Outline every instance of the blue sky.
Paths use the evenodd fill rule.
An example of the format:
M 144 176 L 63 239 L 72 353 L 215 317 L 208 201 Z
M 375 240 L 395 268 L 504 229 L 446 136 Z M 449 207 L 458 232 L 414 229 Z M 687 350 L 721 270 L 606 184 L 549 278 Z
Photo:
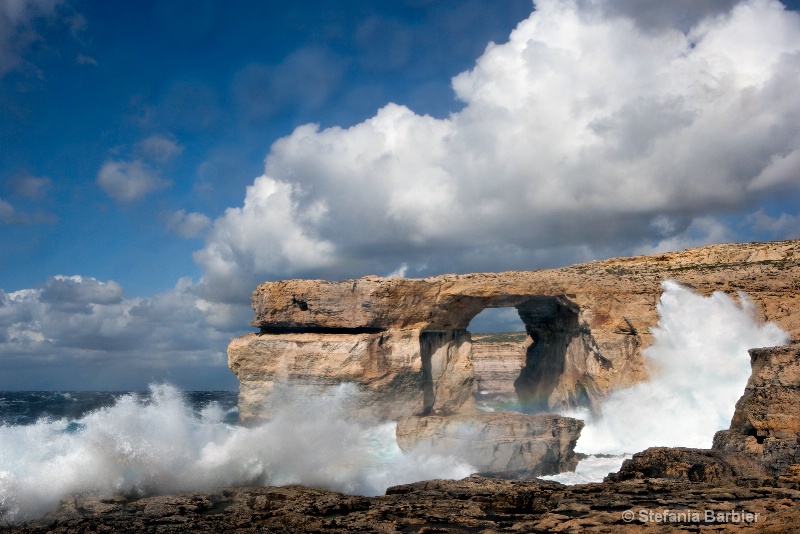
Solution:
M 142 389 L 151 381 L 169 380 L 186 389 L 235 388 L 224 354 L 228 339 L 249 330 L 249 293 L 260 281 L 300 277 L 339 279 L 372 274 L 416 277 L 442 273 L 544 268 L 612 256 L 671 250 L 717 242 L 800 238 L 800 95 L 800 20 L 796 3 L 756 0 L 638 2 L 633 0 L 538 1 L 520 0 L 291 2 L 6 0 L 0 8 L 0 389 Z

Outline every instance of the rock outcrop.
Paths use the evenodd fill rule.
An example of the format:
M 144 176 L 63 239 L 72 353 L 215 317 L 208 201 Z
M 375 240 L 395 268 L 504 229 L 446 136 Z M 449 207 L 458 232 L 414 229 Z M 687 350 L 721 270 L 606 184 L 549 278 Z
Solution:
M 579 461 L 573 450 L 584 424 L 582 420 L 546 414 L 531 415 L 508 412 L 497 412 L 445 417 L 435 416 L 422 417 L 410 416 L 401 418 L 397 424 L 396 434 L 399 447 L 405 451 L 422 448 L 426 452 L 443 455 L 456 455 L 471 465 L 479 472 L 500 472 L 523 471 L 531 476 L 549 475 L 573 470 Z
M 707 449 L 653 447 L 633 455 L 631 459 L 625 461 L 618 472 L 609 474 L 606 481 L 617 482 L 630 480 L 667 479 L 686 482 L 723 483 L 740 482 L 754 480 L 760 482 L 767 479 L 768 475 L 766 470 L 752 458 L 742 453 Z
M 737 402 L 730 429 L 718 432 L 714 437 L 713 448 L 722 451 L 743 453 L 774 475 L 783 475 L 793 467 L 800 468 L 800 343 L 788 346 L 750 350 L 752 372 L 745 389 L 744 395 Z
M 595 407 L 608 392 L 641 381 L 647 376 L 641 351 L 651 344 L 650 328 L 658 323 L 656 306 L 664 279 L 675 279 L 706 295 L 714 291 L 747 292 L 767 320 L 774 321 L 795 339 L 800 339 L 800 245 L 798 241 L 780 242 L 709 246 L 675 253 L 596 261 L 558 269 L 492 274 L 446 275 L 423 279 L 369 277 L 339 282 L 296 280 L 262 283 L 251 298 L 255 314 L 252 324 L 261 331 L 233 340 L 228 348 L 229 364 L 240 381 L 240 415 L 246 421 L 270 416 L 270 395 L 277 380 L 311 386 L 347 381 L 356 383 L 371 397 L 371 409 L 382 418 L 395 419 L 407 415 L 445 415 L 473 413 L 475 380 L 468 328 L 471 319 L 486 307 L 515 307 L 531 340 L 524 365 L 513 384 L 525 412 L 554 411 L 582 406 Z

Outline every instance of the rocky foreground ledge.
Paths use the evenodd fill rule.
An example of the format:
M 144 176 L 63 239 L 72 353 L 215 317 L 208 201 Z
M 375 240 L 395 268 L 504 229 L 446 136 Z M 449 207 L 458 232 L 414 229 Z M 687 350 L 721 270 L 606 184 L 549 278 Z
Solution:
M 389 488 L 385 496 L 366 498 L 298 486 L 255 488 L 229 488 L 209 493 L 129 499 L 76 498 L 62 504 L 58 512 L 37 523 L 1 531 L 27 533 L 124 532 L 159 533 L 209 532 L 266 533 L 323 532 L 336 533 L 356 532 L 371 533 L 418 532 L 484 533 L 507 532 L 760 532 L 775 533 L 800 532 L 800 472 L 778 478 L 723 477 L 711 483 L 686 479 L 648 476 L 652 461 L 639 468 L 636 457 L 626 468 L 627 480 L 572 486 L 540 481 L 515 481 L 475 476 L 458 481 L 433 480 Z

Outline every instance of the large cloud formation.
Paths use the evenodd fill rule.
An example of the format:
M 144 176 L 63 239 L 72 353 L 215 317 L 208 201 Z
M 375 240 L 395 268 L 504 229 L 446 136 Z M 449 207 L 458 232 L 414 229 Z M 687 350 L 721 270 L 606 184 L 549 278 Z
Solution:
M 303 125 L 271 147 L 264 174 L 248 188 L 243 207 L 230 209 L 215 221 L 204 248 L 195 254 L 211 296 L 222 300 L 244 294 L 262 279 L 301 276 L 336 277 L 388 273 L 407 263 L 409 276 L 433 272 L 535 267 L 610 254 L 650 251 L 735 238 L 736 227 L 722 223 L 724 215 L 748 216 L 771 196 L 797 192 L 800 174 L 800 92 L 800 17 L 776 1 L 712 2 L 705 9 L 688 12 L 694 20 L 661 10 L 643 10 L 637 3 L 541 0 L 529 18 L 519 24 L 505 44 L 490 43 L 472 70 L 456 75 L 451 84 L 464 108 L 445 118 L 422 116 L 405 107 L 389 103 L 365 122 L 346 128 Z
M 0 346 L 3 356 L 0 368 L 0 389 L 133 389 L 145 387 L 150 380 L 168 379 L 186 389 L 207 389 L 233 386 L 232 374 L 225 383 L 219 371 L 225 367 L 226 357 L 223 349 L 233 333 L 241 333 L 241 310 L 206 302 L 195 295 L 189 280 L 181 280 L 174 289 L 151 298 L 124 298 L 122 286 L 113 281 L 103 282 L 91 277 L 73 276 L 53 276 L 40 287 L 7 293 L 0 290 Z

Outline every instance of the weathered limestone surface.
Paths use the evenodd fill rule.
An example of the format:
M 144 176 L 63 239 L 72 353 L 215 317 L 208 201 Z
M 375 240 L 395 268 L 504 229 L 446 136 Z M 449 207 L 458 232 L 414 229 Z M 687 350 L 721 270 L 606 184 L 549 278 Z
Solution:
M 271 412 L 274 401 L 272 394 L 277 382 L 303 387 L 324 387 L 346 382 L 358 384 L 367 393 L 360 396 L 361 412 L 352 414 L 357 417 L 393 420 L 407 414 L 472 412 L 474 408 L 469 333 L 465 331 L 435 332 L 421 332 L 417 330 L 394 330 L 380 333 L 344 334 L 323 334 L 299 333 L 267 335 L 251 334 L 234 339 L 228 347 L 232 369 L 240 381 L 239 414 L 243 421 L 253 420 Z
M 498 472 L 523 471 L 532 476 L 548 475 L 574 470 L 578 462 L 574 448 L 584 424 L 581 420 L 549 414 L 532 415 L 510 412 L 495 412 L 446 417 L 434 416 L 423 417 L 411 416 L 401 418 L 397 424 L 396 434 L 399 447 L 405 451 L 422 448 L 427 452 L 444 455 L 455 455 L 472 465 L 479 472 Z
M 552 411 L 579 406 L 595 407 L 608 392 L 642 380 L 647 376 L 641 351 L 651 344 L 650 328 L 658 323 L 656 307 L 663 279 L 675 279 L 706 295 L 718 290 L 730 293 L 746 292 L 766 319 L 774 322 L 800 340 L 800 241 L 706 246 L 674 253 L 596 261 L 558 269 L 490 274 L 446 275 L 423 279 L 386 279 L 371 277 L 339 282 L 296 280 L 262 283 L 253 294 L 254 321 L 260 332 L 234 340 L 229 347 L 229 364 L 240 380 L 240 411 L 244 420 L 269 415 L 269 393 L 276 381 L 325 384 L 344 380 L 353 381 L 374 394 L 374 407 L 381 416 L 392 419 L 405 415 L 443 415 L 472 412 L 473 407 L 474 372 L 468 323 L 486 307 L 516 307 L 532 341 L 523 368 L 515 381 L 515 391 L 527 412 Z
M 361 497 L 301 486 L 228 488 L 212 492 L 139 498 L 130 496 L 107 499 L 85 494 L 63 502 L 58 510 L 37 521 L 0 530 L 23 534 L 70 534 L 78 532 L 217 533 L 351 533 L 432 532 L 493 534 L 498 532 L 641 533 L 698 533 L 743 532 L 781 534 L 800 531 L 799 477 L 778 483 L 766 480 L 764 485 L 742 485 L 729 478 L 714 484 L 666 479 L 639 479 L 567 487 L 542 481 L 511 481 L 474 475 L 462 480 L 431 480 L 389 488 L 383 497 Z M 706 520 L 706 509 L 712 513 L 712 520 Z
M 630 459 L 625 461 L 618 472 L 610 474 L 605 480 L 616 482 L 631 480 L 658 479 L 667 479 L 691 482 L 718 483 L 735 479 L 741 482 L 753 481 L 760 482 L 768 477 L 766 470 L 752 458 L 740 452 L 729 452 L 711 449 L 704 449 L 653 447 L 636 454 Z
M 744 453 L 775 475 L 782 475 L 794 464 L 800 464 L 800 343 L 782 347 L 756 349 L 750 350 L 752 371 L 743 395 L 737 403 L 730 429 L 718 432 L 714 437 L 713 449 Z

